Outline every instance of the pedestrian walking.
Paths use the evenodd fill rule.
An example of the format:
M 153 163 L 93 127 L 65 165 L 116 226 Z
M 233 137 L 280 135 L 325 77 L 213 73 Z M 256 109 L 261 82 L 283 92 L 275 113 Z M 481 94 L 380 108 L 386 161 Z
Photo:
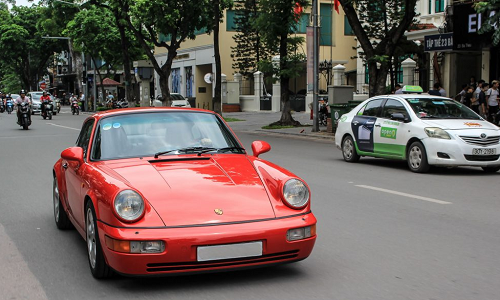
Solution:
M 499 86 L 499 81 L 495 80 L 493 80 L 491 86 L 492 87 L 488 89 L 486 93 L 487 103 L 488 117 L 488 121 L 493 122 L 495 122 L 495 116 L 498 111 L 499 103 L 499 96 L 500 96 L 498 88 Z
M 455 100 L 461 102 L 459 103 L 464 103 L 464 98 L 467 91 L 468 87 L 465 83 L 464 85 L 463 83 L 461 91 L 454 97 Z
M 436 82 L 435 84 L 434 82 L 433 89 L 429 90 L 428 94 L 430 95 L 441 96 L 440 91 L 439 93 L 440 84 Z
M 442 97 L 447 97 L 447 94 L 445 90 L 439 82 L 439 92 Z
M 485 94 L 489 87 L 489 84 L 485 82 L 481 84 L 482 88 L 478 95 L 477 100 L 478 103 L 477 106 L 478 111 L 475 111 L 479 114 L 484 118 L 487 119 L 487 109 L 486 98 L 486 94 Z M 472 108 L 473 110 L 475 106 L 473 104 Z

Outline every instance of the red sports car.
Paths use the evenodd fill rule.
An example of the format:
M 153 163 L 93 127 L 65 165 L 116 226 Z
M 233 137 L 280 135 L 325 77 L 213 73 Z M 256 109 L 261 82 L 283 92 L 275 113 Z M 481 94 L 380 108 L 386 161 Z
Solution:
M 86 119 L 75 146 L 63 151 L 53 170 L 53 202 L 56 226 L 60 229 L 75 228 L 87 242 L 88 256 L 91 273 L 97 278 L 107 277 L 114 272 L 129 275 L 163 275 L 177 273 L 213 271 L 272 265 L 303 260 L 311 254 L 316 238 L 316 219 L 310 208 L 310 190 L 305 182 L 290 172 L 257 157 L 271 149 L 265 141 L 252 142 L 253 155 L 248 155 L 233 132 L 219 115 L 206 110 L 173 108 L 130 108 L 98 113 Z

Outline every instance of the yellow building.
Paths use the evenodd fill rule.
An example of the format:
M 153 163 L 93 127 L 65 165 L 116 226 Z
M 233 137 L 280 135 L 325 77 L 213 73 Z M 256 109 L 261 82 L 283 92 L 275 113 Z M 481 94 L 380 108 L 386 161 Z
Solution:
M 202 31 L 197 33 L 196 40 L 188 40 L 182 43 L 172 66 L 172 73 L 169 79 L 170 93 L 179 93 L 188 98 L 196 98 L 196 107 L 201 108 L 212 109 L 212 97 L 215 84 L 210 83 L 209 76 L 215 72 L 215 65 L 213 39 L 213 35 L 208 35 Z M 320 75 L 320 89 L 327 90 L 328 69 L 333 67 L 341 63 L 346 69 L 347 77 L 343 80 L 344 84 L 355 85 L 356 75 L 356 43 L 354 35 L 341 8 L 339 15 L 334 8 L 333 0 L 320 0 L 318 6 L 319 10 L 320 38 L 319 61 L 323 62 L 322 66 L 327 66 Z M 234 74 L 238 71 L 232 68 L 231 48 L 236 46 L 233 36 L 235 35 L 234 24 L 235 10 L 227 10 L 224 15 L 223 22 L 220 26 L 220 51 L 222 67 L 222 73 L 226 75 L 226 80 L 231 81 L 235 79 Z M 311 10 L 309 6 L 303 13 L 297 25 L 296 35 L 306 38 L 306 27 L 311 24 Z M 305 62 L 303 75 L 298 78 L 290 80 L 290 88 L 292 92 L 304 91 L 307 87 L 306 64 Z M 166 60 L 166 48 L 155 48 L 155 56 L 160 65 L 164 64 Z M 240 82 L 243 87 L 248 87 L 250 90 L 241 89 L 242 94 L 252 93 L 252 78 Z M 155 96 L 161 94 L 157 75 L 155 81 Z M 301 48 L 306 55 L 307 48 L 306 41 Z M 266 86 L 268 92 L 272 92 L 272 87 Z M 330 63 L 324 64 L 325 61 Z

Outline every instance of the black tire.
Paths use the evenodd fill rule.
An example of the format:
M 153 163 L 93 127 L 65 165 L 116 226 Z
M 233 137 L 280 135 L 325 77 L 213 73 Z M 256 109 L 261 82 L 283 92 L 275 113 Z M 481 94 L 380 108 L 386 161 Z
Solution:
M 79 110 L 78 111 L 77 109 L 76 114 L 79 115 Z
M 360 157 L 357 152 L 353 138 L 351 136 L 347 136 L 343 139 L 342 144 L 342 151 L 343 157 L 346 162 L 355 162 L 359 161 Z
M 107 265 L 105 260 L 99 236 L 98 228 L 96 220 L 96 216 L 94 208 L 92 202 L 88 201 L 86 205 L 85 214 L 85 227 L 87 247 L 88 259 L 91 272 L 94 277 L 98 279 L 106 278 L 111 276 L 113 272 L 111 268 Z
M 23 118 L 23 124 L 22 122 L 23 126 L 23 130 L 28 130 L 29 125 L 28 124 L 29 120 L 28 122 L 28 118 L 24 117 L 26 118 Z
M 417 141 L 412 143 L 408 149 L 407 156 L 407 162 L 409 167 L 412 172 L 420 173 L 424 173 L 430 171 L 430 166 L 428 163 L 425 147 L 423 145 L 420 141 Z
M 46 117 L 45 114 L 44 116 L 43 114 L 42 116 L 45 121 Z
M 49 120 L 52 120 L 52 115 L 49 115 Z
M 500 170 L 500 166 L 495 166 L 497 167 L 482 167 L 483 171 L 487 173 L 495 173 Z
M 73 228 L 71 221 L 69 219 L 67 214 L 62 205 L 60 200 L 60 196 L 58 186 L 57 179 L 55 176 L 53 179 L 53 199 L 54 217 L 57 228 L 61 230 L 64 230 Z

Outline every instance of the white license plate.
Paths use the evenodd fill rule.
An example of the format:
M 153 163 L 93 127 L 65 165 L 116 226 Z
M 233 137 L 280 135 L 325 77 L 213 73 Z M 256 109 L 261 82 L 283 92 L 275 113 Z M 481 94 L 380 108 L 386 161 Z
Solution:
M 221 245 L 207 246 L 201 246 L 197 248 L 197 261 L 208 261 L 217 260 L 238 258 L 245 257 L 251 257 L 262 256 L 262 241 L 253 242 Z
M 495 155 L 496 153 L 496 148 L 473 148 L 472 153 L 472 155 Z

